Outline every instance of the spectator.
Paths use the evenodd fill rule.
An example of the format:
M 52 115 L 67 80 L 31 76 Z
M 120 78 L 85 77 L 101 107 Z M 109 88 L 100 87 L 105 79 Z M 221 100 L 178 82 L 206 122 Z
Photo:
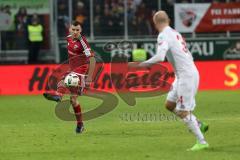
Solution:
M 2 49 L 5 50 L 9 50 L 14 48 L 15 46 L 15 34 L 13 34 L 14 28 L 13 23 L 12 19 L 10 23 L 12 25 L 9 27 L 7 31 L 3 31 L 1 37 L 2 35 L 1 39 L 2 37 Z M 1 7 L 2 12 L 8 14 L 11 18 L 12 16 L 12 14 L 10 5 L 5 5 L 7 6 L 3 6 Z
M 104 28 L 104 29 L 102 28 L 103 34 L 101 35 L 105 36 L 103 35 L 109 36 L 114 35 L 113 26 L 113 18 L 110 11 L 107 9 L 105 9 L 104 12 L 104 17 L 102 21 L 101 27 L 105 27 Z
M 96 6 L 94 12 L 94 24 L 96 24 L 96 26 L 94 26 L 94 30 L 98 36 L 108 36 L 123 35 L 124 27 L 124 6 L 122 1 L 118 0 L 96 0 Z
M 7 5 L 3 8 L 3 12 L 4 12 L 10 15 L 12 14 L 11 11 L 11 7 L 8 5 Z
M 28 30 L 29 48 L 28 63 L 30 64 L 34 64 L 38 62 L 38 56 L 41 45 L 43 41 L 43 27 L 39 22 L 39 20 L 38 15 L 34 14 L 31 20 L 31 24 L 28 25 Z
M 143 2 L 142 2 L 137 9 L 135 16 L 137 17 L 137 22 L 138 30 L 137 34 L 140 35 L 151 35 L 152 31 L 151 23 L 150 22 L 151 16 L 151 12 L 147 7 L 146 9 L 146 4 Z
M 115 31 L 112 32 L 115 32 L 116 35 L 123 35 L 124 31 L 123 33 L 124 29 L 124 23 L 123 19 L 124 15 L 124 9 L 123 4 L 118 1 L 116 3 L 112 3 L 111 9 L 113 22 L 113 26 Z
M 149 20 L 148 20 L 143 16 L 145 15 L 140 15 L 138 16 L 137 17 L 137 35 L 150 35 L 151 33 L 149 25 L 150 25 Z
M 15 16 L 15 21 L 16 37 L 16 48 L 19 49 L 26 49 L 27 31 L 27 20 L 28 18 L 27 13 L 27 9 L 24 7 L 20 7 L 19 10 Z
M 137 19 L 135 16 L 131 19 L 133 20 L 128 21 L 128 29 L 129 35 L 134 35 L 134 36 L 138 34 L 138 26 Z
M 169 16 L 170 19 L 172 20 L 170 25 L 173 27 L 174 27 L 174 6 L 175 0 L 167 0 L 166 3 L 164 3 L 163 2 L 162 9 L 166 11 Z
M 66 36 L 68 32 L 69 24 L 68 9 L 66 5 L 66 3 L 69 1 L 61 0 L 62 1 L 59 0 L 58 11 L 58 18 L 57 16 L 58 20 L 57 26 L 58 30 L 58 36 L 61 37 L 66 37 Z
M 94 30 L 95 28 L 94 32 L 96 36 L 102 35 L 101 34 L 101 29 L 102 25 L 101 27 L 102 18 L 103 12 L 102 14 L 101 6 L 100 4 L 96 4 L 95 6 L 94 19 L 93 21 L 94 25 Z
M 79 22 L 80 22 L 80 23 L 83 28 L 83 34 L 86 35 L 90 35 L 90 18 L 89 1 L 81 0 L 76 0 L 74 1 L 73 2 L 73 19 Z
M 80 1 L 77 3 L 77 6 L 75 10 L 74 8 L 74 14 L 75 20 L 79 22 L 81 25 L 82 26 L 83 25 L 85 20 L 86 20 L 86 13 L 87 15 L 85 8 L 84 3 Z
M 154 25 L 153 24 L 152 18 L 153 12 L 154 14 L 157 9 L 157 5 L 158 6 L 156 2 L 150 3 L 146 0 L 129 0 L 128 3 L 128 24 L 129 34 L 132 35 L 151 35 L 155 33 Z

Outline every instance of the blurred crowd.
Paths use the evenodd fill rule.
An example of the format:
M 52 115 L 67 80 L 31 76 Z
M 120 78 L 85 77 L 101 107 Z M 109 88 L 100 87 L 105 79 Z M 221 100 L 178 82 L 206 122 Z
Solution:
M 124 6 L 124 1 L 120 0 L 94 0 L 93 17 L 93 26 L 95 36 L 120 36 L 124 35 L 124 11 L 125 13 Z M 153 13 L 157 10 L 158 6 L 158 1 L 156 0 L 151 2 L 150 4 L 148 0 L 127 0 L 127 9 L 128 35 L 150 35 L 154 33 L 152 18 Z M 84 34 L 90 36 L 90 12 L 89 5 L 90 5 L 88 0 L 73 0 L 73 14 L 72 12 L 73 19 L 79 21 L 82 25 Z M 67 31 L 69 18 L 68 9 L 68 4 L 63 0 L 59 0 L 58 11 L 58 21 L 59 35 L 64 36 Z
M 95 35 L 100 37 L 102 33 L 106 33 L 106 35 L 124 35 L 124 11 L 125 13 L 124 5 L 125 7 L 124 1 L 120 0 L 96 0 L 96 4 L 94 8 L 94 19 Z M 128 34 L 131 35 L 140 35 L 144 34 L 151 35 L 153 31 L 152 15 L 157 9 L 157 1 L 156 1 L 155 5 L 153 0 L 152 2 L 154 3 L 146 3 L 149 1 L 145 0 L 127 0 L 127 12 Z
M 100 36 L 98 37 L 109 36 L 123 36 L 125 28 L 124 23 L 124 19 L 125 5 L 123 0 L 93 0 L 93 22 L 94 36 Z M 149 35 L 154 35 L 156 32 L 153 25 L 152 16 L 159 6 L 158 0 L 151 0 L 151 4 L 149 0 L 127 0 L 127 27 L 129 36 L 134 35 L 134 36 Z M 90 35 L 90 1 L 86 0 L 73 0 L 73 11 L 72 15 L 75 20 L 79 21 L 82 25 L 84 30 L 84 34 L 88 36 Z M 189 3 L 196 2 L 194 3 L 225 2 L 239 2 L 240 0 L 165 0 L 167 1 L 162 1 L 161 5 L 162 9 L 166 11 L 169 15 L 171 20 L 171 25 L 174 26 L 174 3 Z M 59 20 L 59 35 L 64 36 L 67 31 L 69 18 L 68 16 L 68 5 L 65 0 L 58 0 L 59 2 L 58 8 Z
M 117 35 L 123 35 L 124 27 L 124 2 L 119 0 L 95 0 L 94 13 L 94 28 L 96 36 L 100 36 L 104 34 L 101 33 L 106 33 L 107 37 L 109 35 L 114 35 L 114 33 Z
M 126 5 L 123 0 L 93 0 L 93 21 L 92 26 L 90 22 L 91 21 L 90 12 L 90 0 L 72 0 L 72 6 L 70 6 L 69 1 L 65 0 L 57 0 L 57 16 L 58 24 L 57 22 L 58 33 L 59 37 L 64 37 L 68 34 L 68 30 L 70 19 L 69 7 L 73 9 L 71 14 L 73 19 L 78 21 L 82 24 L 83 32 L 86 36 L 90 36 L 91 26 L 93 27 L 93 32 L 95 37 L 114 36 L 123 36 L 126 27 L 129 35 L 130 36 L 156 35 L 156 31 L 154 27 L 152 19 L 152 15 L 157 11 L 159 7 L 158 0 L 127 0 Z M 7 31 L 2 32 L 2 39 L 8 39 L 7 41 L 3 41 L 2 48 L 3 50 L 11 48 L 19 49 L 26 48 L 27 42 L 27 26 L 30 22 L 32 15 L 27 14 L 27 9 L 23 7 L 19 8 L 18 12 L 14 15 L 12 15 L 10 5 L 0 6 L 0 11 L 8 14 L 12 17 L 14 17 L 14 22 L 12 27 Z M 240 2 L 240 0 L 166 0 L 161 2 L 161 8 L 167 12 L 171 20 L 171 25 L 174 26 L 174 3 L 190 3 L 194 2 L 198 3 L 211 2 Z M 127 26 L 124 25 L 125 20 L 124 16 L 125 10 L 125 5 L 127 6 Z M 40 17 L 40 22 L 43 22 Z

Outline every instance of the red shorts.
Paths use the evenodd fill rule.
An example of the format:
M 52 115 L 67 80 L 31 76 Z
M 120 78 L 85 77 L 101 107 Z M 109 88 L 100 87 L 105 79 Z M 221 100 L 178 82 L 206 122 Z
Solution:
M 67 74 L 64 74 L 64 75 L 59 83 L 57 88 L 57 92 L 61 93 L 62 94 L 80 95 L 82 95 L 86 90 L 85 91 L 85 87 L 81 86 L 75 87 L 66 87 L 63 82 L 64 79 L 66 75 L 70 73 L 70 72 L 65 73 Z M 83 65 L 80 67 L 76 68 L 73 70 L 71 72 L 75 72 L 76 74 L 80 74 L 85 75 L 86 75 L 88 68 L 88 66 L 87 65 Z M 79 75 L 79 79 L 82 81 L 84 81 L 84 79 Z M 83 83 L 85 82 L 80 82 Z
M 81 74 L 86 74 L 88 69 L 88 65 L 86 64 L 84 65 L 79 66 L 81 67 L 75 67 L 72 69 L 72 73 L 73 72 Z

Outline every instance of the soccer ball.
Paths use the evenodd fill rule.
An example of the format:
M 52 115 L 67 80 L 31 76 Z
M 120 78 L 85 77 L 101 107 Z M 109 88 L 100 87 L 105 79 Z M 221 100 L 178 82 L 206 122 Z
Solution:
M 67 75 L 64 80 L 64 84 L 68 87 L 77 87 L 79 84 L 80 80 L 77 74 L 73 73 L 71 73 Z

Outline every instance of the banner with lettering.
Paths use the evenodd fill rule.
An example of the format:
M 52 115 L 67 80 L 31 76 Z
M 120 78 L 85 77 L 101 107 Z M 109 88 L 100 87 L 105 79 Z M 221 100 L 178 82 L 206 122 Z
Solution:
M 187 46 L 196 61 L 223 60 L 235 60 L 240 59 L 240 39 L 238 38 L 213 39 L 207 38 L 209 39 L 187 39 Z M 132 61 L 132 53 L 133 49 L 140 48 L 144 49 L 147 53 L 147 59 L 155 55 L 157 46 L 156 44 L 156 40 L 146 40 L 144 41 L 135 41 L 127 42 L 129 48 L 123 48 L 117 47 L 124 41 L 111 41 L 111 44 L 107 41 L 103 42 L 94 42 L 90 43 L 91 47 L 98 56 L 100 58 L 105 62 L 111 62 L 111 58 L 118 58 L 120 61 L 124 57 L 128 57 L 128 61 Z M 59 44 L 60 56 L 61 62 L 67 61 L 68 57 L 66 47 L 66 42 L 62 40 Z
M 238 2 L 233 2 L 231 3 L 197 3 L 181 4 L 177 3 L 176 2 L 174 12 L 175 10 L 175 27 L 178 31 L 186 33 L 193 32 L 217 32 L 236 31 L 240 31 L 240 3 Z
M 41 94 L 46 91 L 50 90 L 51 86 L 49 86 L 49 77 L 60 65 L 29 65 L 23 66 L 18 66 L 0 66 L 0 74 L 3 76 L 0 80 L 0 95 L 24 95 Z M 158 84 L 159 80 L 163 80 L 168 83 L 171 84 L 174 79 L 174 74 L 172 69 L 169 63 L 162 63 L 164 74 L 159 70 L 156 70 L 150 73 L 146 72 L 129 72 L 127 76 L 119 72 L 119 70 L 126 68 L 126 64 L 117 64 L 119 63 L 111 64 L 107 63 L 103 65 L 97 65 L 95 72 L 98 73 L 92 85 L 92 89 L 93 88 L 100 91 L 111 92 L 121 91 L 124 87 L 129 88 L 133 87 L 136 83 L 140 84 L 154 86 L 151 88 L 153 90 Z M 240 89 L 240 61 L 214 61 L 212 62 L 196 62 L 196 65 L 199 70 L 200 76 L 200 83 L 199 90 L 236 90 Z M 126 81 L 126 77 L 132 77 L 135 81 L 127 80 Z M 57 85 L 57 80 L 55 83 L 53 78 L 53 83 Z M 145 89 L 149 92 L 149 87 Z

